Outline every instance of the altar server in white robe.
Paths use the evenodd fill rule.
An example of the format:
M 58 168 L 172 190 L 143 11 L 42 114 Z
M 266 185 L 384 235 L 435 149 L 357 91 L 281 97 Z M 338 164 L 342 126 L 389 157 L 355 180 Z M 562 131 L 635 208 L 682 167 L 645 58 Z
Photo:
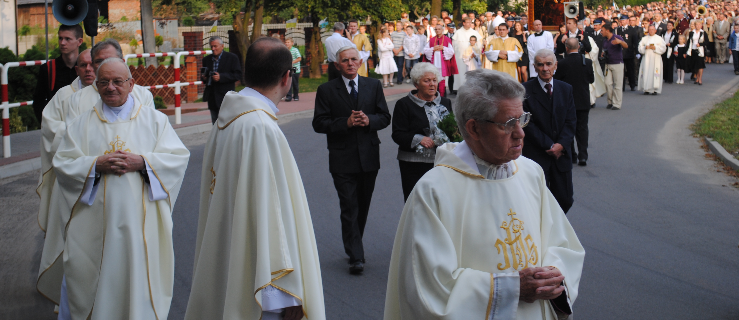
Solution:
M 60 89 L 49 102 L 42 112 L 41 133 L 42 133 L 40 154 L 41 162 L 41 173 L 36 191 L 40 198 L 40 203 L 38 215 L 38 224 L 45 234 L 39 273 L 46 270 L 50 267 L 63 249 L 63 237 L 60 228 L 52 228 L 47 232 L 49 224 L 56 226 L 59 214 L 49 215 L 58 211 L 51 210 L 52 194 L 53 188 L 56 181 L 56 175 L 52 169 L 52 160 L 66 131 L 65 119 L 69 98 L 74 93 L 94 83 L 95 77 L 91 61 L 90 49 L 82 51 L 78 56 L 75 70 L 78 76 L 71 84 Z M 58 306 L 62 280 L 61 262 L 57 269 L 46 273 L 46 277 L 37 279 L 37 290 Z
M 594 82 L 589 85 L 590 99 L 590 103 L 592 107 L 595 103 L 597 98 L 603 96 L 606 92 L 605 81 L 603 72 L 598 61 L 600 50 L 592 36 L 587 38 L 589 39 L 591 46 L 591 51 L 586 53 L 587 57 L 593 61 Z
M 464 55 L 470 45 L 470 39 L 473 35 L 477 39 L 482 39 L 481 35 L 474 29 L 470 18 L 463 18 L 463 27 L 457 30 L 452 37 L 453 42 L 452 42 L 456 59 L 458 74 L 454 74 L 454 86 L 453 90 L 457 90 L 463 86 L 465 81 L 465 73 L 470 70 L 467 63 L 465 62 Z M 475 51 L 479 53 L 480 49 L 480 44 L 475 43 Z
M 92 109 L 95 104 L 100 100 L 100 95 L 96 86 L 89 86 L 74 93 L 70 98 L 66 118 L 67 124 L 79 115 L 87 111 Z M 113 57 L 117 57 L 123 59 L 122 49 L 116 40 L 110 38 L 96 44 L 91 51 L 92 61 L 94 69 L 97 70 L 98 66 L 106 59 Z M 144 107 L 154 108 L 153 96 L 149 90 L 139 85 L 134 85 L 132 93 L 137 100 L 142 102 Z
M 217 120 L 205 148 L 202 170 L 200 205 L 193 280 L 185 319 L 231 319 L 296 320 L 300 319 L 323 320 L 325 316 L 321 273 L 309 208 L 300 174 L 289 145 L 277 122 L 277 105 L 290 88 L 291 54 L 279 40 L 265 37 L 257 40 L 248 49 L 245 67 L 246 87 L 238 93 L 230 92 L 226 95 Z
M 448 143 L 438 148 L 434 167 L 421 178 L 410 195 L 401 215 L 392 253 L 387 288 L 384 319 L 497 319 L 554 320 L 570 314 L 577 295 L 584 257 L 584 250 L 566 217 L 547 187 L 543 171 L 534 161 L 521 156 L 524 133 L 522 129 L 532 116 L 523 110 L 524 87 L 516 80 L 501 72 L 482 69 L 468 72 L 466 85 L 460 89 L 454 112 L 464 142 Z
M 553 53 L 555 49 L 554 43 L 553 36 L 549 31 L 544 31 L 542 23 L 540 20 L 535 20 L 533 24 L 533 31 L 531 35 L 527 38 L 527 47 L 529 59 L 529 68 L 530 78 L 538 77 L 533 64 L 534 64 L 533 57 L 535 57 L 537 52 L 542 49 L 546 49 L 551 50 Z
M 638 82 L 638 90 L 642 91 L 646 94 L 651 94 L 655 95 L 661 93 L 663 77 L 663 64 L 661 55 L 665 53 L 667 49 L 664 39 L 660 36 L 656 35 L 656 29 L 654 25 L 650 25 L 648 29 L 648 35 L 642 38 L 639 44 L 638 49 L 642 56 Z M 667 72 L 673 72 L 671 70 Z
M 64 251 L 62 257 L 64 273 L 59 314 L 59 319 L 167 319 L 173 292 L 174 272 L 174 254 L 172 240 L 172 213 L 188 162 L 189 152 L 180 140 L 164 114 L 146 107 L 131 94 L 134 82 L 127 65 L 116 57 L 104 60 L 96 72 L 96 83 L 102 99 L 91 109 L 81 114 L 67 126 L 67 130 L 53 161 L 60 193 L 64 200 L 60 202 L 62 218 L 59 226 L 65 233 Z

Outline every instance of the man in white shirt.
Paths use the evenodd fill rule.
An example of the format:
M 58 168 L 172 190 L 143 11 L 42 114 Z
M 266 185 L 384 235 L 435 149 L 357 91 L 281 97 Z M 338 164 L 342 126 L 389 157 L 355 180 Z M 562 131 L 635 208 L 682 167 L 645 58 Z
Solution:
M 347 46 L 351 46 L 355 44 L 347 38 L 343 36 L 345 28 L 344 24 L 340 22 L 335 22 L 333 29 L 334 33 L 329 37 L 324 42 L 326 50 L 327 58 L 329 64 L 328 67 L 328 79 L 329 81 L 334 79 L 340 77 L 340 73 L 334 63 L 336 62 L 336 52 L 341 48 Z
M 533 33 L 528 38 L 528 43 L 527 47 L 529 59 L 529 65 L 530 77 L 532 78 L 537 76 L 534 66 L 534 60 L 533 58 L 539 50 L 544 49 L 548 49 L 554 52 L 554 44 L 553 37 L 551 33 L 547 31 L 543 31 L 543 26 L 541 20 L 535 20 L 533 23 Z
M 502 11 L 497 11 L 497 15 L 496 16 L 493 20 L 493 26 L 496 27 L 500 24 L 503 23 L 505 23 L 505 18 L 503 18 L 503 14 Z

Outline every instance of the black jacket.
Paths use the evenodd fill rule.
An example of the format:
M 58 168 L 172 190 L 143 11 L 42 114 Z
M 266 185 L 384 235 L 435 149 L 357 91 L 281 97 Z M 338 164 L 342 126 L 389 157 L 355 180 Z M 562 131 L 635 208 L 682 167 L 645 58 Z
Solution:
M 45 107 L 51 99 L 57 93 L 59 89 L 71 84 L 77 77 L 77 75 L 74 67 L 70 68 L 67 67 L 62 57 L 61 56 L 54 59 L 52 65 L 54 65 L 55 73 L 47 63 L 42 64 L 38 70 L 37 82 L 37 86 L 33 96 L 33 108 L 39 124 L 42 122 L 42 113 Z
M 677 33 L 676 29 L 673 29 L 671 38 L 672 37 L 673 38 L 671 42 L 665 44 L 669 44 L 668 49 L 671 48 L 673 49 L 673 53 L 679 42 L 679 36 Z M 666 59 L 674 58 L 674 54 L 672 54 L 668 57 L 667 55 L 668 51 L 666 50 L 662 55 L 663 58 L 668 58 Z M 666 35 L 666 30 L 659 34 L 659 36 L 664 38 L 665 33 Z
M 576 110 L 581 111 L 586 110 L 590 110 L 590 99 L 589 84 L 594 82 L 594 74 L 591 60 L 578 53 L 571 53 L 566 55 L 564 59 L 558 62 L 557 72 L 555 73 L 554 78 L 570 84 L 572 88 Z
M 637 50 L 638 45 L 641 38 L 638 28 L 629 26 L 624 28 L 622 27 L 618 27 L 617 35 L 621 36 L 627 44 L 628 48 L 622 50 L 623 59 L 632 59 L 636 58 Z
M 238 57 L 234 54 L 229 52 L 223 51 L 221 55 L 218 68 L 215 72 L 218 72 L 220 76 L 220 80 L 216 82 L 215 80 L 211 81 L 211 85 L 207 85 L 208 81 L 207 79 L 203 79 L 203 81 L 206 86 L 203 96 L 203 101 L 208 101 L 208 98 L 215 95 L 225 96 L 226 93 L 235 89 L 235 82 L 241 80 L 241 65 Z M 202 59 L 202 66 L 208 68 L 211 74 L 214 72 L 213 65 L 213 55 L 209 55 Z
M 567 83 L 554 79 L 553 94 L 551 100 L 541 86 L 536 77 L 523 84 L 526 90 L 526 97 L 523 103 L 524 111 L 532 113 L 532 117 L 529 124 L 524 129 L 525 135 L 522 155 L 536 162 L 547 172 L 551 166 L 556 166 L 560 173 L 572 170 L 571 156 L 572 152 L 571 147 L 575 131 L 576 117 L 573 93 L 572 87 Z M 546 153 L 554 143 L 560 143 L 564 149 L 564 154 L 558 160 Z
M 334 173 L 357 173 L 375 171 L 380 169 L 379 147 L 380 141 L 376 131 L 382 130 L 390 124 L 391 118 L 380 80 L 358 76 L 358 96 L 356 104 L 349 94 L 341 76 L 319 86 L 316 95 L 314 115 L 312 123 L 315 132 L 327 134 L 327 147 L 329 151 L 329 172 Z M 369 119 L 369 126 L 348 128 L 347 121 L 353 110 L 361 110 Z
M 407 96 L 396 102 L 392 118 L 392 140 L 399 145 L 399 150 L 414 152 L 415 150 L 410 147 L 415 134 L 426 135 L 425 129 L 430 129 L 430 125 L 424 107 L 420 107 Z M 452 105 L 451 100 L 441 96 L 440 104 L 446 107 L 446 108 L 452 114 Z M 415 89 L 412 93 L 418 92 Z

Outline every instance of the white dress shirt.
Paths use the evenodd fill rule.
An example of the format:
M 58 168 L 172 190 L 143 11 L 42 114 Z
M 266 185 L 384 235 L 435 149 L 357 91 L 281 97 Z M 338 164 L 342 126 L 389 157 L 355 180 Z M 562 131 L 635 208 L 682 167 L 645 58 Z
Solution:
M 349 81 L 352 80 L 354 80 L 354 87 L 358 94 L 358 81 L 359 77 L 357 74 L 353 79 L 349 79 L 345 77 L 342 74 L 342 80 L 343 80 L 348 93 L 351 94 L 351 86 L 349 85 Z
M 327 38 L 324 42 L 326 49 L 327 58 L 328 62 L 336 62 L 336 52 L 341 48 L 347 46 L 352 46 L 356 47 L 353 42 L 348 39 L 344 37 L 339 33 L 334 32 L 331 36 Z

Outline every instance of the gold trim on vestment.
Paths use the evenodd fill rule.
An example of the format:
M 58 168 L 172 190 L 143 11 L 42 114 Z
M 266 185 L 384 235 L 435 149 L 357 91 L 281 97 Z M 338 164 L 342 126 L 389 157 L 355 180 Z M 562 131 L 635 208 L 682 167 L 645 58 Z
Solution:
M 263 109 L 255 109 L 253 110 L 247 111 L 240 114 L 236 116 L 226 124 L 223 127 L 219 126 L 218 125 L 218 129 L 222 130 L 229 126 L 230 124 L 240 117 L 246 114 L 256 111 L 262 111 L 266 113 L 268 115 L 274 120 L 276 121 L 279 119 L 267 111 Z
M 129 119 L 130 120 L 132 120 L 136 118 L 140 112 L 142 108 L 142 104 L 139 104 L 139 106 L 138 110 L 134 116 Z
M 44 297 L 57 305 L 61 304 L 60 303 L 47 296 L 40 290 L 39 291 L 38 285 L 42 276 L 58 261 L 60 257 L 62 257 L 64 250 L 63 250 L 54 261 L 52 264 L 51 264 L 38 276 L 36 286 L 37 292 L 38 292 Z
M 102 270 L 102 266 L 104 258 L 104 248 L 106 236 L 107 217 L 106 214 L 106 201 L 107 179 L 107 175 L 102 177 L 104 182 L 103 189 L 103 244 L 102 248 L 101 253 L 100 265 L 97 277 L 96 292 L 99 285 L 100 274 Z M 91 319 L 91 316 L 94 310 L 94 305 L 96 301 L 97 295 L 95 295 L 93 303 L 90 311 L 86 319 Z M 71 222 L 71 217 L 70 220 Z
M 490 273 L 490 295 L 486 313 L 485 320 L 490 319 L 490 314 L 492 310 L 493 303 L 495 291 L 494 293 L 494 274 Z
M 95 110 L 95 112 L 99 119 L 100 120 L 105 123 L 111 123 L 101 117 L 97 110 L 97 108 L 93 107 L 93 110 Z M 139 104 L 139 107 L 135 115 L 128 120 L 132 120 L 136 118 L 140 112 L 142 108 L 142 104 Z M 103 105 L 101 103 L 101 109 Z
M 279 274 L 280 275 L 274 278 L 268 283 L 260 287 L 256 290 L 254 294 L 254 298 L 261 310 L 262 310 L 262 305 L 256 297 L 258 292 L 271 285 L 277 289 L 286 293 L 294 297 L 299 300 L 300 300 L 301 304 L 301 308 L 303 309 L 303 314 L 306 319 L 308 319 L 308 316 L 304 306 L 303 300 L 301 298 L 285 289 L 280 287 L 273 284 L 273 282 L 293 272 L 295 270 L 291 268 L 287 269 L 282 269 L 277 271 L 271 272 L 271 275 Z M 261 314 L 262 311 L 260 313 L 260 320 L 262 319 Z M 252 110 L 251 112 L 256 110 Z M 262 109 L 257 109 L 258 110 Z
M 70 217 L 68 221 L 65 226 L 65 229 L 64 236 L 66 242 L 66 234 L 68 230 L 69 224 L 70 224 L 72 219 L 73 219 L 74 211 L 81 198 L 82 194 L 83 195 L 86 183 L 92 169 L 95 165 L 98 157 L 94 157 L 96 158 L 93 161 L 93 163 L 88 171 L 87 175 L 85 177 L 85 184 L 83 184 L 82 192 L 80 194 L 78 198 L 72 208 L 70 213 Z M 94 184 L 94 179 L 93 182 Z
M 102 118 L 99 113 L 98 114 L 97 108 L 93 107 L 93 109 L 95 112 L 100 121 L 105 122 L 103 123 L 108 123 L 108 121 Z
M 155 304 L 153 300 L 153 296 L 151 288 L 151 283 L 149 267 L 148 254 L 148 247 L 146 239 L 145 230 L 146 216 L 147 212 L 146 207 L 145 193 L 146 185 L 143 176 L 140 176 L 142 184 L 142 200 L 143 214 L 142 233 L 144 244 L 147 275 L 147 281 L 150 297 L 150 299 L 155 316 L 157 320 L 159 319 L 155 308 Z
M 447 165 L 441 164 L 439 164 L 435 166 L 447 167 L 457 172 L 471 177 L 485 179 L 485 177 L 481 175 L 477 174 L 473 174 L 457 168 Z
M 40 194 L 39 190 L 43 184 L 44 180 L 45 180 L 43 177 L 52 170 L 53 170 L 53 167 L 51 168 L 42 174 L 42 181 L 36 189 L 36 192 L 40 199 L 41 198 L 41 194 Z M 46 233 L 46 229 L 45 229 L 42 227 L 41 226 L 39 218 L 39 216 L 37 213 L 37 222 L 41 230 L 45 233 Z M 53 189 L 53 184 L 52 187 Z

